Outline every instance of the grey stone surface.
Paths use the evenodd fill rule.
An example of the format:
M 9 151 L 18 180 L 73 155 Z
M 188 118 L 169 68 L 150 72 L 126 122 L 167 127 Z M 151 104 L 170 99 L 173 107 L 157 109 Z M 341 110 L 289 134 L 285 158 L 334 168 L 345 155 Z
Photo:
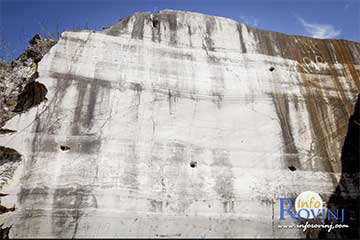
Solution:
M 294 198 L 304 190 L 319 192 L 325 202 L 338 186 L 342 170 L 340 154 L 350 116 L 353 112 L 360 85 L 359 75 L 360 43 L 341 40 L 323 40 L 258 30 L 225 18 L 187 12 L 165 10 L 158 13 L 137 13 L 103 31 L 66 31 L 39 63 L 37 81 L 47 88 L 47 100 L 8 121 L 3 129 L 17 130 L 13 134 L 1 135 L 0 144 L 17 150 L 23 158 L 13 177 L 0 191 L 9 194 L 2 198 L 2 204 L 16 205 L 16 210 L 0 216 L 5 228 L 11 225 L 10 236 L 15 237 L 276 237 L 305 237 L 303 232 L 278 229 L 278 197 Z M 345 194 L 359 194 L 355 188 Z

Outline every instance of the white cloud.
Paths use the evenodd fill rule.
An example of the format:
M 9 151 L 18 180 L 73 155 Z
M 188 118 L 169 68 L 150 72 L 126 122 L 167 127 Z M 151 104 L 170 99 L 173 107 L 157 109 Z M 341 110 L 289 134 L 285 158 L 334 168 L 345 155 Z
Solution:
M 350 5 L 350 3 L 348 3 L 344 5 L 344 10 L 347 11 L 349 9 Z
M 240 22 L 245 24 L 248 25 L 255 27 L 257 27 L 259 24 L 259 20 L 257 18 L 245 16 L 240 16 Z
M 302 18 L 301 17 L 297 17 L 297 18 L 302 25 L 310 36 L 316 38 L 335 38 L 341 34 L 341 29 L 338 29 L 333 26 L 328 24 L 324 24 L 312 23 L 306 21 Z

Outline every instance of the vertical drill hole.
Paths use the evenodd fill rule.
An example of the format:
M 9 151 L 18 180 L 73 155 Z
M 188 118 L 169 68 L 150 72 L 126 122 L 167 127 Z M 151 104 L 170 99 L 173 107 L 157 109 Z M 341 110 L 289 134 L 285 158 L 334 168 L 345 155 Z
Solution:
M 197 162 L 195 161 L 191 161 L 190 163 L 190 167 L 193 168 L 195 168 L 197 166 Z
M 289 166 L 288 169 L 291 171 L 295 171 L 297 169 L 293 166 Z
M 61 151 L 66 151 L 70 150 L 70 147 L 68 146 L 61 145 L 60 148 Z

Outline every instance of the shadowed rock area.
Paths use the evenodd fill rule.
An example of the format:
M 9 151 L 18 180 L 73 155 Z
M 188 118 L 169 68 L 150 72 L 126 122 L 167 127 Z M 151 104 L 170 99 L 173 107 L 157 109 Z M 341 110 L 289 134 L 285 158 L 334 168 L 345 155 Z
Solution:
M 37 82 L 32 82 L 28 84 L 25 87 L 24 91 L 20 94 L 18 95 L 17 99 L 17 103 L 13 111 L 13 112 L 17 113 L 24 112 L 32 107 L 33 107 L 41 103 L 41 102 L 47 98 L 45 98 L 47 91 L 46 87 L 42 84 Z
M 321 232 L 319 238 L 326 238 L 358 239 L 360 235 L 360 201 L 359 190 L 360 184 L 359 179 L 360 173 L 359 171 L 360 161 L 360 95 L 359 94 L 355 107 L 353 115 L 350 118 L 347 133 L 342 150 L 341 160 L 342 164 L 342 174 L 338 185 L 334 193 L 330 198 L 328 202 L 328 207 L 334 209 L 345 209 L 346 213 L 344 223 L 348 224 L 350 228 L 337 229 L 329 233 L 325 231 Z
M 21 160 L 21 156 L 17 151 L 13 149 L 0 146 L 0 168 L 2 171 L 2 173 L 0 177 L 0 189 L 12 176 L 15 170 L 17 165 Z
M 11 227 L 2 228 L 4 227 L 1 225 L 0 226 L 0 238 L 3 239 L 9 239 L 9 232 L 11 228 Z
M 6 121 L 14 117 L 17 113 L 25 111 L 29 108 L 38 104 L 45 99 L 46 92 L 46 87 L 39 83 L 35 82 L 37 77 L 38 79 L 37 64 L 55 43 L 55 41 L 43 38 L 39 35 L 35 35 L 30 41 L 28 47 L 23 54 L 9 64 L 4 63 L 0 63 L 0 127 L 2 127 Z

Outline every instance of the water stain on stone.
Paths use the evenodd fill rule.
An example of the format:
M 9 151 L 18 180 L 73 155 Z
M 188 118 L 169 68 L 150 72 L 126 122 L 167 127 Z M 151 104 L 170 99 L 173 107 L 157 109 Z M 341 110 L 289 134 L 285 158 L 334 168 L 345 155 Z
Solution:
M 224 166 L 230 169 L 231 165 L 229 161 L 230 155 L 229 151 L 223 148 L 216 148 L 212 150 L 212 160 L 213 158 L 212 166 L 217 166 L 222 167 Z
M 139 39 L 142 40 L 144 36 L 144 22 L 146 18 L 147 16 L 148 18 L 148 14 L 135 14 L 134 16 L 135 20 L 133 26 L 133 28 L 131 34 L 131 38 Z
M 220 109 L 222 105 L 222 102 L 224 98 L 224 94 L 220 92 L 212 92 L 211 94 L 213 98 L 212 97 L 212 101 L 216 104 L 218 109 Z
M 186 26 L 188 27 L 188 30 L 189 42 L 191 49 L 193 47 L 192 38 L 192 33 L 191 26 L 190 25 Z
M 155 14 L 153 15 L 152 16 L 152 41 L 155 42 L 161 42 L 161 29 L 160 31 L 161 23 L 161 18 L 157 15 L 159 14 Z
M 76 105 L 73 122 L 72 123 L 72 135 L 79 135 L 83 134 L 85 130 L 89 130 L 92 128 L 96 104 L 97 104 L 99 94 L 106 89 L 110 89 L 110 83 L 105 82 L 95 78 L 91 83 L 83 82 L 81 81 L 77 82 L 78 97 L 77 98 Z M 88 98 L 85 97 L 88 92 Z
M 301 90 L 304 97 L 304 102 L 307 110 L 309 114 L 309 119 L 310 127 L 312 131 L 312 139 L 314 139 L 316 155 L 318 159 L 319 158 L 323 159 L 323 162 L 316 159 L 313 160 L 313 163 L 317 169 L 328 172 L 336 172 L 336 169 L 340 169 L 335 165 L 338 163 L 331 161 L 339 158 L 340 154 L 339 150 L 334 147 L 334 143 L 331 138 L 332 127 L 329 124 L 329 120 L 336 119 L 334 123 L 338 128 L 342 128 L 338 124 L 340 123 L 339 119 L 343 118 L 345 116 L 340 116 L 336 113 L 328 111 L 328 104 L 326 100 L 330 98 L 320 90 L 311 88 L 309 81 L 310 81 L 305 74 L 301 74 L 301 80 L 304 84 Z M 344 109 L 340 107 L 339 111 L 344 111 Z M 333 177 L 334 184 L 336 183 L 336 179 Z
M 175 89 L 168 89 L 167 100 L 168 100 L 169 108 L 169 113 L 171 116 L 174 112 L 174 108 L 177 101 L 177 99 L 181 97 L 180 93 L 181 92 Z
M 161 15 L 162 19 L 163 19 L 168 23 L 170 32 L 170 44 L 174 46 L 177 45 L 177 23 L 177 14 L 174 12 L 166 12 L 168 13 L 164 13 Z
M 209 16 L 206 20 L 205 25 L 206 28 L 205 33 L 206 31 L 205 40 L 206 46 L 208 51 L 215 51 L 215 46 L 214 42 L 211 37 L 214 30 L 216 26 L 216 21 L 214 17 Z
M 46 186 L 37 186 L 32 188 L 22 187 L 17 195 L 18 200 L 20 204 L 25 205 L 31 205 L 38 204 L 46 202 L 49 196 L 49 188 Z
M 216 104 L 216 105 L 219 110 L 222 106 L 222 104 L 224 99 L 226 86 L 225 88 L 225 80 L 223 75 L 222 68 L 219 70 L 215 69 L 211 69 L 214 75 L 215 76 L 211 77 L 211 92 L 212 102 Z
M 221 200 L 224 208 L 224 213 L 232 212 L 234 209 L 234 200 L 233 179 L 232 166 L 230 163 L 230 155 L 228 150 L 221 148 L 217 148 L 212 150 L 212 155 L 213 161 L 211 165 L 213 169 L 212 171 L 212 175 L 215 179 L 215 184 L 214 188 L 216 193 L 217 193 Z
M 88 154 L 94 154 L 98 153 L 99 150 L 101 146 L 101 137 L 97 137 L 93 139 L 82 139 L 80 146 L 79 153 Z
M 153 212 L 162 212 L 163 210 L 163 201 L 161 200 L 151 200 L 150 203 L 150 211 Z
M 125 160 L 124 171 L 121 177 L 121 181 L 125 186 L 130 188 L 131 190 L 135 190 L 139 188 L 138 174 L 138 165 L 137 167 L 139 157 L 138 154 L 139 151 L 137 146 L 135 142 L 131 143 L 133 144 L 127 146 L 126 148 L 125 157 L 124 155 Z
M 168 160 L 173 163 L 176 164 L 182 163 L 185 159 L 185 151 L 186 147 L 183 143 L 175 142 L 170 142 L 166 144 L 166 145 L 169 151 Z
M 88 84 L 87 83 L 79 82 L 77 85 L 78 95 L 76 103 L 76 108 L 74 113 L 74 117 L 72 123 L 72 134 L 75 135 L 80 135 L 81 133 L 81 124 L 82 126 L 81 116 L 82 110 L 84 106 L 85 92 L 86 94 Z
M 284 161 L 286 165 L 290 165 L 294 167 L 299 168 L 300 166 L 299 153 L 294 140 L 291 124 L 290 118 L 289 113 L 290 115 L 288 97 L 286 94 L 281 94 L 271 93 L 271 97 L 273 101 L 275 108 L 280 124 L 281 129 L 281 133 L 283 141 Z
M 97 208 L 97 202 L 96 198 L 92 193 L 91 187 L 85 186 L 76 186 L 74 187 L 69 187 L 59 188 L 55 189 L 53 196 L 52 215 L 52 230 L 55 235 L 59 237 L 64 236 L 64 232 L 73 232 L 72 237 L 75 237 L 77 232 L 79 223 L 81 218 L 85 212 L 87 208 Z
M 295 60 L 302 64 L 305 57 L 315 62 L 320 56 L 324 63 L 332 64 L 341 63 L 349 70 L 350 79 L 354 82 L 360 91 L 360 81 L 357 72 L 354 67 L 354 64 L 359 64 L 359 60 L 353 57 L 354 54 L 360 54 L 360 49 L 358 43 L 346 40 L 320 39 L 316 39 L 303 36 L 291 36 L 281 33 L 262 30 L 247 26 L 249 32 L 256 38 L 258 45 L 258 50 L 260 54 L 264 54 L 272 56 L 279 56 L 286 59 Z
M 238 23 L 239 24 L 236 24 L 237 29 L 239 36 L 240 45 L 242 53 L 246 53 L 247 52 L 243 36 L 242 31 L 242 25 Z

